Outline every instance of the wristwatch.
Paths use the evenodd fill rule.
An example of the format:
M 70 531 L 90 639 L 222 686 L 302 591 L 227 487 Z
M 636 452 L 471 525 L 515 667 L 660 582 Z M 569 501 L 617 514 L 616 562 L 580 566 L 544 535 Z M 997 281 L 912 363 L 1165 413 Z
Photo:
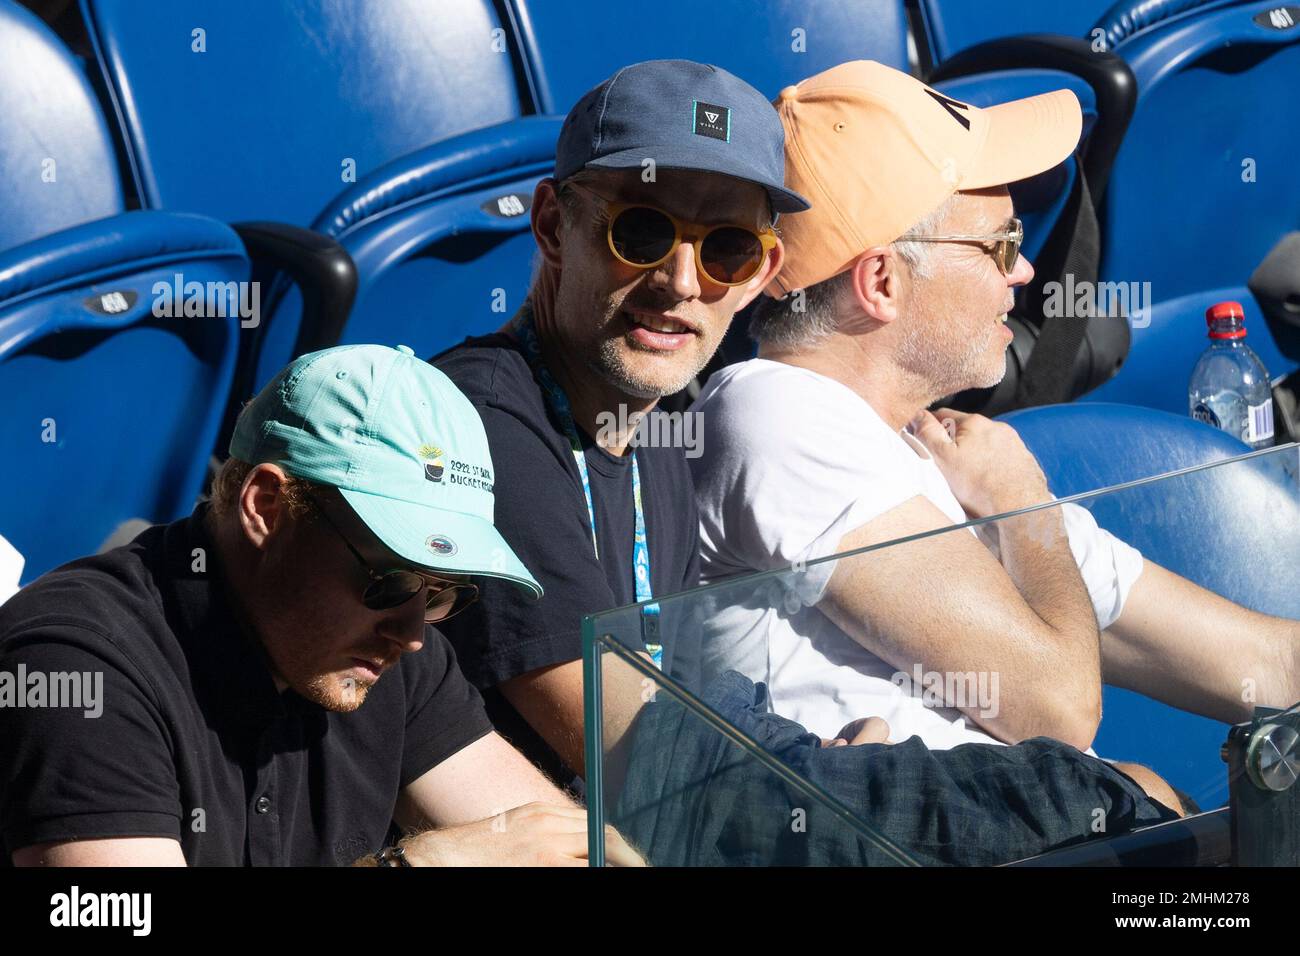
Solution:
M 375 864 L 380 867 L 411 867 L 412 865 L 405 855 L 404 849 L 400 846 L 384 847 L 374 855 Z

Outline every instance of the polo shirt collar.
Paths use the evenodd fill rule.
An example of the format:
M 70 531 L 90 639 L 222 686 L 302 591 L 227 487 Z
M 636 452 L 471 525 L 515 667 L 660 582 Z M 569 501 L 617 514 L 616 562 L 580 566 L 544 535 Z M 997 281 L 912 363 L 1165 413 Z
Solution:
M 164 537 L 165 572 L 162 576 L 164 603 L 186 650 L 196 691 L 203 696 L 213 717 L 225 723 L 240 725 L 263 724 L 297 713 L 324 713 L 324 709 L 289 690 L 278 692 L 267 655 L 256 637 L 248 633 L 234 615 L 233 602 L 216 547 L 206 529 L 207 503 L 200 503 L 189 517 L 166 526 Z

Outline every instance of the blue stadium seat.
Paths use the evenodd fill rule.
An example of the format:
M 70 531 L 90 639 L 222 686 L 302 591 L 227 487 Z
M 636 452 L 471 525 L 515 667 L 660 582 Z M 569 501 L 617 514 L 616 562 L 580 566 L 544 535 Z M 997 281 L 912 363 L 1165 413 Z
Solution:
M 0 250 L 8 249 L 56 231 L 124 211 L 123 198 L 111 134 L 95 100 L 91 87 L 62 43 L 34 14 L 10 0 L 0 0 L 0 118 L 0 181 L 5 184 L 6 215 L 0 215 Z
M 432 356 L 466 337 L 493 331 L 509 319 L 525 297 L 534 248 L 528 216 L 535 184 L 553 171 L 555 149 L 562 118 L 535 115 L 464 134 L 403 157 L 379 169 L 336 198 L 312 224 L 314 229 L 340 242 L 353 258 L 362 281 L 341 342 L 378 342 L 408 344 L 418 355 Z M 288 360 L 295 329 L 289 321 L 271 325 L 260 356 L 256 381 L 265 382 Z M 284 312 L 297 313 L 292 303 Z
M 920 0 L 920 8 L 931 52 L 935 61 L 940 62 L 967 48 L 990 40 L 1017 35 L 1041 33 L 1083 37 L 1110 5 L 1113 0 L 1037 0 L 1027 3 L 1022 0 L 981 0 L 977 3 L 966 0 Z
M 457 134 L 522 115 L 507 37 L 488 0 L 397 0 L 361 5 L 321 0 L 82 0 L 83 17 L 124 132 L 135 187 L 144 206 L 198 212 L 228 221 L 263 219 L 305 226 L 348 184 L 402 155 Z
M 1300 619 L 1300 591 L 1293 582 L 1300 563 L 1295 529 L 1300 523 L 1296 454 L 1275 454 L 1254 465 L 1242 463 L 1153 486 L 1128 490 L 1083 503 L 1103 526 L 1163 566 L 1242 605 L 1268 613 Z M 1016 411 L 1001 417 L 1015 428 L 1042 466 L 1054 494 L 1063 497 L 1225 459 L 1250 452 L 1247 446 L 1220 431 L 1183 416 L 1145 408 L 1107 403 L 1078 402 Z M 1103 719 L 1095 746 L 1100 755 L 1149 764 L 1208 808 L 1226 799 L 1226 773 L 1217 753 L 1226 736 L 1226 725 L 1172 708 L 1110 685 L 1104 690 Z M 1272 575 L 1258 573 L 1263 565 L 1273 568 Z
M 1119 375 L 1088 394 L 1088 401 L 1141 405 L 1184 416 L 1188 414 L 1188 383 L 1199 357 L 1209 344 L 1204 316 L 1206 309 L 1217 302 L 1234 301 L 1242 303 L 1246 313 L 1247 343 L 1258 354 L 1271 375 L 1275 376 L 1295 367 L 1296 361 L 1281 351 L 1252 293 L 1244 286 L 1199 290 L 1168 300 L 1155 302 L 1149 315 L 1133 328 L 1131 351 Z
M 426 233 L 428 200 L 458 193 L 455 170 L 481 177 L 510 159 L 510 135 L 495 142 L 504 150 L 496 160 L 477 147 L 477 167 L 469 161 L 464 133 L 517 120 L 529 106 L 518 94 L 510 36 L 489 0 L 400 0 L 358 7 L 329 0 L 234 0 L 216 5 L 198 0 L 82 0 L 81 7 L 105 82 L 117 109 L 136 189 L 145 207 L 194 210 L 231 222 L 247 219 L 272 220 L 364 242 L 367 249 L 356 269 L 358 315 L 344 324 L 344 314 L 305 330 L 312 347 L 363 339 L 437 350 L 468 328 L 481 333 L 497 325 L 473 321 L 457 288 L 482 286 L 465 268 L 436 270 L 446 289 L 428 285 L 430 266 L 479 261 L 484 253 L 471 241 L 453 237 L 456 225 Z M 237 407 L 295 354 L 305 350 L 302 286 L 280 274 L 267 276 L 263 325 L 242 344 L 239 373 L 221 437 L 229 431 Z M 491 271 L 512 275 L 527 271 L 527 255 L 514 244 L 508 269 L 494 256 Z M 502 222 L 486 231 L 504 239 Z M 493 303 L 491 287 L 475 303 Z M 553 164 L 553 135 L 544 165 Z
M 120 525 L 132 519 L 169 521 L 189 511 L 200 489 L 233 370 L 239 317 L 210 317 L 231 283 L 248 281 L 250 266 L 239 237 L 225 225 L 205 217 L 161 212 L 124 212 L 111 138 L 96 102 L 70 53 L 30 12 L 6 0 L 0 1 L 0 171 L 6 186 L 0 226 L 0 393 L 5 397 L 0 433 L 0 533 L 26 557 L 24 583 L 67 560 L 95 551 Z M 166 315 L 163 288 L 173 289 L 181 276 L 180 314 Z
M 683 58 L 717 65 L 748 81 L 772 99 L 780 89 L 842 62 L 855 59 L 874 59 L 899 69 L 909 69 L 907 49 L 908 26 L 903 0 L 772 0 L 759 6 L 747 0 L 661 0 L 650 10 L 632 6 L 613 6 L 600 0 L 504 0 L 517 34 L 526 72 L 539 112 L 564 114 L 584 93 L 629 63 L 652 59 Z
M 1294 95 L 1300 71 L 1300 15 L 1279 13 L 1276 2 L 1224 3 L 1220 0 L 1173 0 L 1136 2 L 1116 6 L 1097 26 L 1105 30 L 1112 50 L 1128 62 L 1137 78 L 1140 99 L 1115 163 L 1103 211 L 1101 278 L 1110 282 L 1149 283 L 1155 306 L 1148 328 L 1135 327 L 1129 365 L 1112 384 L 1093 394 L 1097 399 L 1140 402 L 1158 408 L 1181 410 L 1194 357 L 1205 346 L 1203 309 L 1221 296 L 1246 301 L 1250 342 L 1275 377 L 1300 365 L 1300 348 L 1282 350 L 1256 307 L 1244 297 L 1248 278 L 1285 234 L 1300 227 L 1300 190 L 1294 189 L 1294 171 L 1300 151 L 1300 104 Z

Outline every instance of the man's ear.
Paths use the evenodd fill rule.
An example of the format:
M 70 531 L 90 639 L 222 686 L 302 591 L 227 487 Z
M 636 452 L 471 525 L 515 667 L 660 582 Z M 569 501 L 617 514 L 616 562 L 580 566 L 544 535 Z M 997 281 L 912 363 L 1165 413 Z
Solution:
M 754 300 L 779 272 L 784 264 L 784 245 L 778 236 L 776 243 L 769 252 L 763 265 L 745 287 L 745 291 L 738 304 L 735 311 L 739 312 Z
M 242 531 L 246 539 L 258 550 L 266 550 L 271 537 L 278 532 L 283 532 L 289 520 L 287 505 L 283 489 L 287 476 L 283 470 L 274 464 L 263 463 L 254 467 L 245 478 L 240 491 L 238 501 L 238 512 Z
M 886 324 L 897 318 L 902 290 L 898 256 L 889 246 L 877 246 L 866 250 L 857 257 L 850 269 L 852 293 L 857 306 L 868 318 Z
M 531 229 L 540 252 L 546 264 L 559 268 L 561 260 L 560 245 L 560 235 L 562 223 L 562 209 L 554 178 L 547 177 L 539 182 L 536 186 L 530 212 Z

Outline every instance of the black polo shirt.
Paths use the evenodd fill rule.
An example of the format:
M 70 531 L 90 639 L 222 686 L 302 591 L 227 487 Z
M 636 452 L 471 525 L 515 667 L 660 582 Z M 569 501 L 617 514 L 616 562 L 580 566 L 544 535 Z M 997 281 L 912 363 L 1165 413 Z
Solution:
M 534 601 L 506 582 L 487 580 L 480 585 L 480 600 L 444 626 L 467 678 L 483 692 L 492 721 L 499 731 L 561 784 L 574 785 L 572 772 L 496 688 L 501 682 L 552 665 L 581 659 L 583 617 L 636 602 L 632 565 L 635 519 L 630 455 L 614 456 L 582 434 L 600 554 L 593 547 L 590 517 L 572 447 L 547 406 L 542 389 L 516 341 L 503 333 L 469 339 L 432 360 L 476 406 L 487 434 L 495 472 L 495 525 L 544 588 L 544 597 Z M 683 448 L 649 445 L 636 448 L 654 597 L 663 597 L 696 587 L 699 580 L 699 520 L 688 462 Z M 687 661 L 699 652 L 667 621 L 660 634 L 665 672 L 689 672 Z
M 96 673 L 103 675 L 99 716 L 87 716 L 87 706 L 0 706 L 0 834 L 7 866 L 14 851 L 33 844 L 74 839 L 138 836 L 177 838 L 190 865 L 345 865 L 383 846 L 400 789 L 492 729 L 478 694 L 462 677 L 446 639 L 430 627 L 422 651 L 403 655 L 354 713 L 332 713 L 289 690 L 278 693 L 261 646 L 235 623 L 200 508 L 188 519 L 148 529 L 125 547 L 63 566 L 23 589 L 0 608 L 0 671 L 25 677 L 28 704 L 41 673 L 50 689 L 55 674 L 88 674 L 92 695 Z

